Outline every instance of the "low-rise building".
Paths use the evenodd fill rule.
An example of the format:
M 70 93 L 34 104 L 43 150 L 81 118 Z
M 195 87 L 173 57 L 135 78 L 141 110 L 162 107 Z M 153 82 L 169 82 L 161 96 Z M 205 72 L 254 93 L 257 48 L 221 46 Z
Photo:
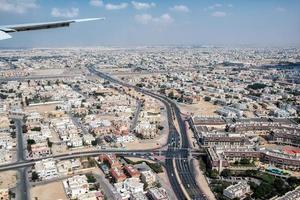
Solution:
M 295 190 L 287 192 L 286 194 L 280 197 L 275 198 L 274 200 L 299 200 L 300 198 L 300 186 L 298 186 Z
M 144 186 L 144 184 L 140 182 L 139 178 L 129 178 L 125 180 L 126 181 L 115 183 L 114 185 L 116 189 L 121 195 L 124 198 L 129 198 L 131 193 L 132 194 L 137 193 L 144 192 L 143 188 Z
M 121 166 L 121 165 L 118 160 L 117 157 L 113 154 L 102 154 L 99 156 L 99 160 L 102 162 L 107 162 L 111 168 L 120 168 Z
M 33 144 L 30 146 L 30 150 L 29 155 L 30 156 L 33 158 L 39 158 L 51 155 L 51 149 L 49 148 L 47 143 L 36 143 L 38 144 Z
M 45 180 L 51 179 L 57 177 L 58 175 L 56 164 L 54 160 L 50 158 L 48 159 L 46 159 L 39 161 L 36 162 L 34 168 L 35 171 L 38 175 L 40 179 Z
M 200 142 L 205 146 L 241 146 L 247 143 L 247 139 L 243 136 L 240 134 L 235 133 L 219 132 L 202 132 Z
M 273 130 L 270 135 L 271 136 L 271 140 L 279 144 L 283 144 L 296 146 L 300 147 L 300 131 L 295 129 L 276 129 L 278 130 Z
M 234 185 L 232 185 L 223 190 L 223 195 L 229 198 L 230 199 L 238 198 L 239 199 L 243 199 L 247 196 L 245 195 L 248 194 L 251 192 L 250 187 L 245 181 L 242 181 Z
M 62 160 L 57 163 L 57 165 L 58 173 L 62 175 L 67 175 L 71 174 L 76 170 L 80 169 L 81 165 L 80 161 L 78 160 L 80 159 L 73 159 L 69 160 Z
M 9 200 L 10 199 L 9 194 L 9 189 L 0 189 L 0 199 L 3 200 Z
M 217 152 L 215 148 L 207 148 L 208 160 L 208 164 L 211 169 L 216 170 L 219 172 L 220 172 L 225 168 L 229 166 L 228 160 L 227 162 L 226 160 L 222 158 L 222 156 L 218 153 Z
M 122 170 L 119 168 L 115 167 L 110 169 L 110 173 L 116 183 L 121 182 L 125 180 L 126 180 L 127 177 L 126 176 Z
M 127 175 L 131 176 L 129 177 L 134 177 L 139 178 L 141 174 L 138 170 L 131 165 L 126 165 L 124 168 L 125 171 Z
M 154 200 L 169 200 L 168 194 L 167 193 L 165 189 L 164 188 L 160 188 L 154 187 L 155 188 L 150 188 L 148 191 L 148 195 L 149 199 Z
M 150 170 L 144 170 L 146 171 L 142 171 L 141 174 L 141 180 L 144 184 L 151 185 L 155 182 L 156 182 L 156 177 L 155 173 L 154 173 Z
M 81 200 L 103 200 L 104 198 L 104 194 L 102 192 L 98 191 L 89 191 L 88 193 L 80 194 L 78 195 L 78 199 Z
M 130 196 L 130 200 L 148 200 L 147 196 L 142 192 L 137 192 L 139 193 L 131 193 Z
M 84 175 L 76 175 L 76 176 L 69 178 L 63 181 L 63 184 L 65 191 L 69 198 L 74 199 L 78 199 L 80 195 L 87 193 L 88 193 L 89 189 L 89 185 L 87 181 L 87 177 Z

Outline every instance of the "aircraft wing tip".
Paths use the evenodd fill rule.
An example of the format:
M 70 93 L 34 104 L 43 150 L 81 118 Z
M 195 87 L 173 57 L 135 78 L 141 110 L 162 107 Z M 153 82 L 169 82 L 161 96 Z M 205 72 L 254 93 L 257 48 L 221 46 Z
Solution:
M 104 17 L 100 17 L 102 18 L 92 18 L 78 19 L 73 21 L 78 22 L 82 22 L 91 21 L 99 20 L 103 20 L 107 19 Z
M 3 31 L 0 30 L 0 40 L 4 40 L 12 38 L 12 36 Z

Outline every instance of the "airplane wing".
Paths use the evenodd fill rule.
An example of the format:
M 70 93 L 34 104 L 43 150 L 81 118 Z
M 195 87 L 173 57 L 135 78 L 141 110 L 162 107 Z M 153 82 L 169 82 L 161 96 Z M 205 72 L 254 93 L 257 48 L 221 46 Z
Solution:
M 15 32 L 28 31 L 44 29 L 58 28 L 62 27 L 66 27 L 70 26 L 70 24 L 78 22 L 92 21 L 97 20 L 103 20 L 106 18 L 89 18 L 87 19 L 80 19 L 74 20 L 60 21 L 52 22 L 40 23 L 24 24 L 16 25 L 12 25 L 0 26 L 0 40 L 3 40 L 11 38 L 11 35 L 7 34 L 10 33 Z

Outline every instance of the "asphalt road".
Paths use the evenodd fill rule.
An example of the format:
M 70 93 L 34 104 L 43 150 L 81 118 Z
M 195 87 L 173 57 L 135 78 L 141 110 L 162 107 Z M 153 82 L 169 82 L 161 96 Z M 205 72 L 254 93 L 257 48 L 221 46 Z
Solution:
M 32 166 L 35 162 L 45 159 L 49 158 L 53 158 L 59 160 L 63 160 L 76 158 L 83 157 L 93 156 L 97 156 L 102 153 L 114 153 L 121 156 L 133 156 L 140 157 L 144 156 L 145 157 L 149 157 L 154 155 L 156 156 L 160 155 L 164 156 L 166 155 L 166 151 L 157 149 L 145 150 L 130 150 L 114 149 L 110 149 L 102 150 L 104 149 L 100 149 L 98 150 L 94 150 L 83 152 L 77 152 L 64 154 L 45 157 L 30 160 L 22 161 L 1 165 L 0 166 L 0 171 L 4 171 L 26 167 Z
M 60 155 L 51 157 L 58 159 L 67 159 L 85 156 L 96 156 L 100 153 L 115 153 L 119 155 L 124 155 L 147 156 L 150 152 L 163 155 L 166 157 L 165 165 L 166 165 L 168 176 L 173 189 L 178 199 L 187 199 L 180 185 L 181 183 L 188 193 L 189 197 L 193 199 L 206 199 L 196 183 L 194 175 L 191 169 L 189 159 L 190 155 L 185 123 L 180 114 L 180 110 L 175 103 L 166 97 L 122 82 L 107 75 L 97 71 L 93 67 L 88 67 L 91 73 L 93 73 L 104 79 L 124 86 L 133 88 L 140 92 L 153 97 L 164 103 L 167 109 L 169 127 L 168 146 L 167 151 L 161 151 L 157 149 L 137 151 L 115 150 L 114 149 L 108 150 L 99 150 Z M 3 171 L 11 169 L 18 169 L 21 177 L 18 186 L 17 193 L 22 194 L 20 199 L 25 200 L 29 199 L 28 185 L 27 168 L 32 165 L 37 161 L 42 159 L 26 160 L 26 158 L 22 133 L 22 125 L 21 121 L 16 119 L 15 121 L 18 133 L 18 162 L 0 166 L 0 171 Z M 179 132 L 175 127 L 173 121 L 173 114 L 174 114 L 179 125 Z M 175 169 L 172 161 L 175 160 L 175 166 L 180 178 L 180 183 L 175 176 Z
M 44 80 L 51 79 L 70 78 L 74 77 L 75 76 L 77 75 L 56 75 L 54 76 L 29 76 L 25 77 L 27 76 L 21 77 L 9 77 L 5 78 L 1 77 L 0 80 L 0 84 L 1 82 L 14 81 L 21 81 L 36 80 L 40 79 Z
M 16 191 L 16 196 L 17 200 L 26 200 L 30 199 L 28 179 L 28 172 L 27 174 L 28 168 L 29 167 L 25 166 L 21 168 L 18 168 L 18 179 Z M 26 153 L 25 149 L 23 133 L 22 126 L 22 120 L 20 119 L 13 119 L 15 123 L 16 128 L 17 146 L 17 163 L 26 161 Z
M 95 74 L 101 78 L 105 79 L 114 83 L 133 88 L 140 92 L 144 94 L 152 97 L 164 103 L 167 109 L 169 126 L 168 149 L 166 155 L 166 163 L 167 173 L 173 189 L 178 199 L 186 199 L 185 195 L 180 186 L 179 180 L 175 176 L 175 170 L 173 164 L 173 159 L 176 158 L 175 160 L 177 172 L 179 173 L 180 182 L 186 190 L 190 198 L 195 199 L 206 199 L 203 194 L 203 193 L 197 185 L 194 174 L 191 170 L 189 155 L 188 149 L 190 148 L 186 132 L 185 121 L 182 119 L 180 110 L 176 104 L 172 101 L 166 97 L 138 87 L 122 82 L 96 70 L 92 67 L 88 67 L 91 73 Z M 173 122 L 173 117 L 172 113 L 174 113 L 179 126 L 179 133 L 176 129 Z M 176 148 L 182 149 L 176 152 Z
M 19 119 L 13 119 L 16 127 L 16 132 L 17 142 L 18 140 L 17 145 L 17 161 L 20 161 L 21 162 L 26 160 L 25 148 L 24 147 L 24 142 L 22 130 L 22 121 Z
M 136 110 L 134 114 L 134 118 L 132 122 L 132 124 L 130 128 L 130 131 L 132 131 L 136 128 L 139 116 L 141 110 L 141 106 L 142 104 L 140 100 L 139 101 L 138 99 L 137 104 Z

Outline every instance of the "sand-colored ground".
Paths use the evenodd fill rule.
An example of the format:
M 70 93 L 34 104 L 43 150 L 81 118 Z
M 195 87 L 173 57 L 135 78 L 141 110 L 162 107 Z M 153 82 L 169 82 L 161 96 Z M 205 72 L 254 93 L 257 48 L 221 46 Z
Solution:
M 67 148 L 66 145 L 53 145 L 51 150 L 53 155 L 57 155 L 69 153 L 83 152 L 87 152 L 95 150 L 99 149 L 98 148 L 93 146 L 84 146 L 76 148 Z
M 153 139 L 139 140 L 141 139 L 136 140 L 133 142 L 128 143 L 124 144 L 124 147 L 129 150 L 135 150 L 146 149 L 150 149 L 157 148 L 166 144 L 168 135 L 166 134 L 162 135 L 161 135 L 158 137 Z
M 131 156 L 127 157 L 126 155 L 126 159 L 127 158 L 134 162 L 141 161 L 146 161 L 150 163 L 156 163 L 154 161 L 146 159 L 143 159 L 135 157 L 129 157 Z
M 245 113 L 244 111 L 244 115 L 248 118 L 256 117 L 255 116 L 255 114 L 254 113 L 250 111 L 246 111 Z
M 6 172 L 1 172 L 0 175 L 0 189 L 11 188 L 15 187 L 16 185 L 17 178 L 16 180 L 17 172 L 15 171 L 4 171 Z
M 146 149 L 150 149 L 157 148 L 166 144 L 167 142 L 168 135 L 169 131 L 167 117 L 166 108 L 161 114 L 161 126 L 165 127 L 163 129 L 157 137 L 153 139 L 144 139 L 146 140 L 137 139 L 136 141 L 129 143 L 124 144 L 124 146 L 126 149 L 133 150 Z
M 46 76 L 50 74 L 53 76 L 58 75 L 63 75 L 64 69 L 57 68 L 53 68 L 51 69 L 36 69 L 33 71 L 31 71 L 30 75 L 35 76 Z
M 164 169 L 164 173 L 157 174 L 158 180 L 161 184 L 164 189 L 166 189 L 166 190 L 169 195 L 170 199 L 174 199 L 175 200 L 176 198 L 176 196 L 169 181 L 166 171 L 165 167 Z
M 207 182 L 205 178 L 205 177 L 200 169 L 200 167 L 199 162 L 195 159 L 193 159 L 193 165 L 195 173 L 196 179 L 197 184 L 204 193 L 209 200 L 216 200 L 216 199 Z
M 60 104 L 45 104 L 47 105 L 43 105 L 29 106 L 25 107 L 25 111 L 28 112 L 37 112 L 41 114 L 46 113 L 44 112 L 48 112 L 55 111 L 56 110 L 56 106 Z
M 195 149 L 199 149 L 199 146 L 196 139 L 195 140 L 194 134 L 192 130 L 188 128 L 187 130 L 187 134 L 189 142 L 191 147 Z
M 58 181 L 60 182 L 54 182 L 43 185 L 33 187 L 32 189 L 31 187 L 31 199 L 34 200 L 66 200 L 68 199 L 65 193 L 62 182 Z
M 59 145 L 55 144 L 53 144 L 51 150 L 53 155 L 63 154 L 68 152 L 67 146 L 63 144 Z
M 219 116 L 214 112 L 220 107 L 209 102 L 203 101 L 205 100 L 200 100 L 198 103 L 194 104 L 179 104 L 180 108 L 182 113 L 190 115 L 191 114 L 203 116 L 208 116 L 212 117 L 215 116 Z
M 163 171 L 165 172 L 157 174 L 158 181 L 161 183 L 162 187 L 166 189 L 170 197 L 173 197 L 170 199 L 176 199 L 176 195 L 174 193 L 170 184 L 168 176 L 165 168 L 163 166 Z M 131 156 L 125 158 L 131 159 L 130 160 L 135 162 L 140 161 L 146 161 L 151 163 L 155 163 L 155 162 L 151 160 L 138 158 L 134 157 L 129 157 Z

